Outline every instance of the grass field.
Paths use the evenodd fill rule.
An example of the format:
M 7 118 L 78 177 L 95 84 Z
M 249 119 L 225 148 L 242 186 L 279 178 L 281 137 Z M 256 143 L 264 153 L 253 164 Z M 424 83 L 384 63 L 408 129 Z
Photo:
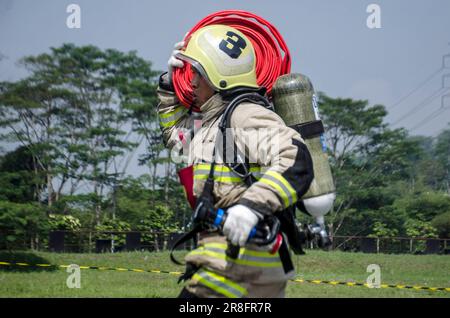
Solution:
M 64 269 L 52 268 L 36 268 L 0 266 L 0 297 L 176 297 L 181 287 L 177 282 L 177 276 L 167 274 L 128 272 L 122 271 L 81 270 L 81 289 L 69 289 L 65 284 L 69 274 Z M 378 264 L 381 268 L 381 283 L 435 287 L 450 287 L 450 256 L 441 255 L 402 255 L 370 254 L 335 252 L 308 251 L 306 255 L 294 258 L 299 278 L 310 279 L 365 282 L 369 274 L 365 271 L 369 264 Z M 155 253 L 141 252 L 133 252 L 110 254 L 63 254 L 40 252 L 0 252 L 0 261 L 61 264 L 77 264 L 81 266 L 100 266 L 145 269 L 158 269 L 168 271 L 183 271 L 184 267 L 171 264 L 168 252 Z M 286 297 L 450 297 L 450 291 L 431 291 L 390 288 L 371 289 L 364 287 L 335 286 L 323 284 L 289 282 Z M 178 252 L 178 258 L 182 258 L 184 252 Z

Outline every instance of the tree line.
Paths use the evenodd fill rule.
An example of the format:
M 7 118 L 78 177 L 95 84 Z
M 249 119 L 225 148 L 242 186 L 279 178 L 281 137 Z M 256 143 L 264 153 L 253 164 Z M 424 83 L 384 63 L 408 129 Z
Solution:
M 0 81 L 0 248 L 14 248 L 25 243 L 29 247 L 44 245 L 50 230 L 99 230 L 184 231 L 189 225 L 191 214 L 176 173 L 179 166 L 171 161 L 162 143 L 156 110 L 156 89 L 159 72 L 152 68 L 152 63 L 140 57 L 133 51 L 126 53 L 111 49 L 102 50 L 94 46 L 79 46 L 65 44 L 46 53 L 22 58 L 19 64 L 28 70 L 28 75 L 19 81 Z M 323 93 L 319 93 L 319 108 L 326 127 L 326 139 L 337 191 L 337 200 L 327 219 L 332 235 L 417 236 L 448 237 L 450 226 L 449 168 L 450 162 L 450 127 L 436 137 L 412 136 L 404 129 L 392 129 L 384 122 L 387 112 L 383 105 L 369 105 L 368 101 L 329 97 Z M 138 159 L 138 176 L 130 175 L 130 163 L 135 155 Z M 299 219 L 305 221 L 305 217 L 299 215 Z

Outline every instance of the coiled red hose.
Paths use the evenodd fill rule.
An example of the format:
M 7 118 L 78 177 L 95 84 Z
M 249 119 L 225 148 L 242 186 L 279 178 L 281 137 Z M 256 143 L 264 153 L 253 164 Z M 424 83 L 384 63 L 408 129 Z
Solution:
M 264 19 L 250 12 L 238 10 L 224 10 L 209 15 L 195 25 L 186 35 L 185 40 L 189 38 L 192 33 L 205 26 L 213 24 L 224 24 L 236 28 L 249 38 L 253 45 L 256 57 L 256 67 L 257 81 L 258 85 L 266 87 L 269 97 L 274 83 L 279 76 L 289 73 L 291 66 L 291 60 L 288 48 L 283 38 L 274 26 Z M 191 107 L 193 96 L 191 83 L 192 75 L 189 64 L 185 63 L 186 67 L 174 69 L 173 77 L 173 81 L 175 92 L 182 104 L 187 108 Z M 193 107 L 194 112 L 200 110 L 197 108 Z

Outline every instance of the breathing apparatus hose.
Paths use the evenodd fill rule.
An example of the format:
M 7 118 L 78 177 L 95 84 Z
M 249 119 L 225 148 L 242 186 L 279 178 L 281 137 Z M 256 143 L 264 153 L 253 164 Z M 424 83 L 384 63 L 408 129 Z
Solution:
M 290 73 L 291 63 L 291 59 L 289 51 L 285 42 L 281 35 L 273 25 L 264 19 L 250 12 L 239 10 L 226 10 L 210 14 L 199 22 L 189 31 L 184 40 L 188 41 L 192 33 L 205 26 L 213 24 L 224 24 L 236 28 L 249 38 L 254 47 L 256 58 L 256 67 L 257 81 L 258 85 L 266 88 L 269 97 L 273 85 L 279 76 Z M 191 82 L 192 76 L 190 69 L 190 65 L 186 63 L 186 67 L 174 69 L 173 78 L 173 83 L 176 95 L 182 104 L 186 107 L 198 112 L 198 108 L 192 107 L 193 97 Z

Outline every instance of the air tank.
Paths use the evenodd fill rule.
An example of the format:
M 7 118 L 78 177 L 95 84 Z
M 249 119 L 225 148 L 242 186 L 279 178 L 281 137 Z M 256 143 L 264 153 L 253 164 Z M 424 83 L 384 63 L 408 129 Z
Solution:
M 314 178 L 308 191 L 302 198 L 302 202 L 307 213 L 316 218 L 317 223 L 324 230 L 324 215 L 330 211 L 333 205 L 335 198 L 335 188 L 326 150 L 325 136 L 323 130 L 323 125 L 320 120 L 316 97 L 313 86 L 310 80 L 307 76 L 296 73 L 284 75 L 278 78 L 272 89 L 272 95 L 275 112 L 283 119 L 287 126 L 294 128 L 301 134 L 310 153 L 313 161 L 314 171 Z

